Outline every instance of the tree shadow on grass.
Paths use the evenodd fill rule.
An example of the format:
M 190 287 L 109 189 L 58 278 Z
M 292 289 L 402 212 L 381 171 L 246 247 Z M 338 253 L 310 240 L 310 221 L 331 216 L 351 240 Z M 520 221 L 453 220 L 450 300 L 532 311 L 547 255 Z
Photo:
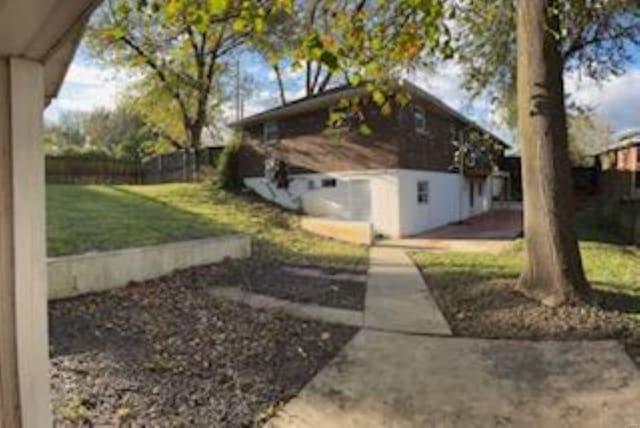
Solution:
M 243 233 L 252 237 L 254 256 L 263 258 L 269 262 L 286 261 L 293 261 L 306 264 L 341 265 L 361 266 L 367 261 L 366 252 L 363 247 L 360 252 L 352 250 L 357 246 L 319 237 L 303 231 L 296 227 L 297 223 L 295 214 L 251 194 L 245 195 L 229 194 L 212 187 L 195 196 L 202 198 L 198 203 L 227 205 L 231 211 L 237 210 L 237 218 L 227 212 L 215 219 L 215 212 L 210 215 L 197 217 L 205 223 L 205 229 L 212 230 L 217 234 L 224 233 Z M 116 190 L 137 199 L 146 200 L 153 204 L 164 204 L 174 210 L 174 206 L 151 196 L 134 192 L 126 188 L 117 187 Z M 195 215 L 187 211 L 187 215 Z
M 607 214 L 600 204 L 596 204 L 586 207 L 576 213 L 577 234 L 580 241 L 587 241 L 596 242 L 619 245 L 625 245 L 629 244 L 629 240 L 620 230 L 611 214 Z
M 454 298 L 457 294 L 484 301 L 485 308 L 503 309 L 509 307 L 515 307 L 523 303 L 533 301 L 516 289 L 515 284 L 518 278 L 518 274 L 497 270 L 485 270 L 474 272 L 471 268 L 466 270 L 460 269 L 465 265 L 457 265 L 455 269 L 449 270 L 434 269 L 431 274 L 429 270 L 424 273 L 429 284 L 433 286 L 442 293 L 450 293 Z M 592 282 L 594 294 L 594 303 L 606 311 L 615 311 L 627 314 L 640 314 L 640 293 L 621 291 L 627 284 Z M 507 304 L 508 300 L 512 300 L 513 304 Z M 493 287 L 492 284 L 499 284 Z
M 526 303 L 529 299 L 508 284 L 515 283 L 517 276 L 512 273 L 499 270 L 475 270 L 471 267 L 466 265 L 447 265 L 447 268 L 439 267 L 431 267 L 421 271 L 427 283 L 435 295 L 436 299 L 445 312 L 448 318 L 453 316 L 460 309 L 471 306 L 485 310 L 500 310 L 513 308 Z
M 627 314 L 640 314 L 640 295 L 636 293 L 623 292 L 616 290 L 609 285 L 597 283 L 593 285 L 599 287 L 594 289 L 595 298 L 598 303 L 604 310 L 611 311 L 615 311 Z

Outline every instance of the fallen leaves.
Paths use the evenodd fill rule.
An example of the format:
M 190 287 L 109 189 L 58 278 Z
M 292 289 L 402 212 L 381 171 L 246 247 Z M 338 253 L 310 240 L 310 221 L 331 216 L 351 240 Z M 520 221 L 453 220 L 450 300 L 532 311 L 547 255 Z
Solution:
M 125 289 L 51 303 L 50 312 L 52 366 L 51 377 L 55 415 L 57 424 L 108 426 L 133 424 L 192 426 L 198 425 L 227 427 L 252 424 L 271 418 L 279 405 L 297 393 L 322 366 L 334 356 L 356 331 L 352 328 L 296 319 L 281 311 L 259 311 L 242 304 L 216 299 L 209 293 L 213 269 L 209 266 L 199 271 L 205 278 L 198 277 L 198 271 L 175 275 L 134 285 Z

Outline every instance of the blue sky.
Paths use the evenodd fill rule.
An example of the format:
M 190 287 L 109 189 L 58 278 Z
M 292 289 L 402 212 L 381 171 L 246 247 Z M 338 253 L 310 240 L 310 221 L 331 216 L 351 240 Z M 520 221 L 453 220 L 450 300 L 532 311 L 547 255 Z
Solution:
M 58 96 L 45 111 L 45 120 L 54 122 L 63 111 L 88 111 L 100 107 L 112 108 L 132 76 L 120 70 L 101 65 L 87 53 L 86 49 L 81 46 L 74 59 Z M 566 76 L 566 88 L 574 101 L 591 107 L 618 132 L 633 128 L 640 127 L 640 48 L 635 48 L 634 61 L 624 75 L 611 78 L 603 82 L 595 82 L 572 72 Z M 480 97 L 472 102 L 460 86 L 460 69 L 456 64 L 446 63 L 437 68 L 434 73 L 415 73 L 410 79 L 467 116 L 507 139 L 511 138 L 509 132 L 501 123 L 500 119 L 487 99 Z M 272 71 L 262 63 L 258 55 L 245 55 L 242 60 L 243 69 L 252 75 L 259 83 L 258 87 L 244 104 L 247 116 L 278 104 L 278 96 L 276 81 Z M 304 95 L 302 77 L 294 73 L 287 76 L 288 80 L 287 91 L 288 99 L 294 99 Z

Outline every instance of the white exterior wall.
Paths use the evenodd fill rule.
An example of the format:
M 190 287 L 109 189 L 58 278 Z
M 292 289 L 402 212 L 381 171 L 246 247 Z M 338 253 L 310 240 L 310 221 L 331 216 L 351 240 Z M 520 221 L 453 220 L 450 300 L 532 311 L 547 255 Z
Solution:
M 467 218 L 491 209 L 491 179 L 484 179 L 484 188 L 481 196 L 478 190 L 478 180 L 474 181 L 473 189 L 470 189 L 470 181 L 459 174 L 429 171 L 409 170 L 399 170 L 400 225 L 400 236 L 409 236 Z M 418 181 L 429 181 L 429 203 L 418 203 L 417 194 Z M 469 190 L 474 190 L 474 206 L 470 207 Z
M 293 175 L 289 190 L 278 189 L 264 178 L 245 178 L 244 183 L 265 198 L 289 209 L 300 210 L 312 216 L 348 220 L 364 220 L 351 215 L 355 211 L 350 191 L 350 183 L 356 180 L 368 180 L 370 184 L 371 211 L 369 220 L 372 224 L 375 232 L 394 238 L 412 235 L 475 215 L 490 209 L 492 198 L 491 178 L 484 180 L 484 189 L 480 197 L 476 180 L 473 187 L 475 195 L 473 208 L 469 203 L 469 180 L 462 178 L 459 174 L 401 169 L 399 170 L 375 170 Z M 423 180 L 429 181 L 429 204 L 419 204 L 417 200 L 417 182 Z M 322 188 L 321 181 L 326 178 L 336 178 L 336 187 Z
M 399 185 L 397 170 L 367 170 L 365 171 L 350 171 L 330 173 L 298 174 L 292 176 L 292 181 L 288 190 L 277 189 L 264 178 L 246 178 L 244 181 L 246 185 L 268 200 L 272 201 L 286 208 L 297 210 L 299 209 L 312 216 L 332 218 L 346 220 L 363 220 L 352 218 L 352 199 L 350 193 L 350 182 L 357 180 L 368 180 L 370 184 L 371 211 L 369 220 L 373 225 L 375 232 L 390 236 L 398 236 L 400 230 L 398 189 Z M 336 179 L 336 187 L 321 188 L 321 181 L 328 178 Z M 309 182 L 313 182 L 313 190 L 309 186 Z

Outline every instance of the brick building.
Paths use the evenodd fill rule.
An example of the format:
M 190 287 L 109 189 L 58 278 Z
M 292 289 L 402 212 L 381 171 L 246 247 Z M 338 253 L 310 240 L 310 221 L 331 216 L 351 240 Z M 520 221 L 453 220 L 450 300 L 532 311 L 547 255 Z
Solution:
M 367 105 L 367 92 L 362 88 L 343 87 L 315 96 L 302 99 L 235 122 L 231 126 L 243 133 L 238 169 L 245 184 L 263 197 L 291 209 L 303 211 L 311 215 L 347 220 L 370 222 L 377 233 L 393 237 L 407 236 L 463 219 L 490 209 L 493 198 L 502 192 L 504 176 L 494 177 L 491 171 L 477 176 L 453 170 L 455 143 L 466 139 L 470 132 L 479 133 L 495 143 L 501 153 L 508 146 L 495 136 L 415 85 L 403 81 L 402 86 L 411 96 L 410 102 L 402 106 L 396 105 L 388 115 L 384 115 L 377 106 Z M 360 97 L 364 104 L 361 111 L 369 131 L 365 135 L 347 119 L 337 126 L 331 124 L 332 115 L 341 108 L 341 100 Z M 287 188 L 279 187 L 265 172 L 265 165 L 283 164 L 288 172 Z

